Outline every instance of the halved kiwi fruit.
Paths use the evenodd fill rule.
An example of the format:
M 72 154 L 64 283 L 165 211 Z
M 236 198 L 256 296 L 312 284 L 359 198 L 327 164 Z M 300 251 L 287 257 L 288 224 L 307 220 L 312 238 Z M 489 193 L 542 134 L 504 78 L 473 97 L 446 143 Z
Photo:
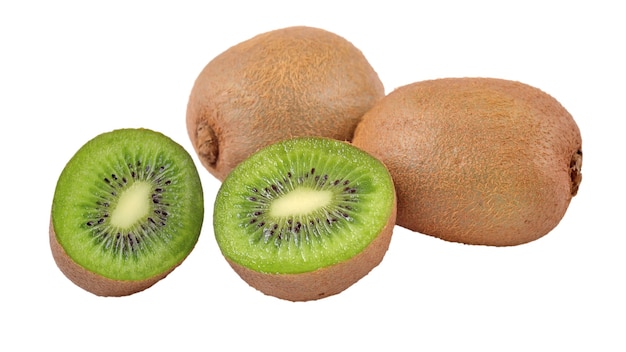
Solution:
M 187 107 L 186 122 L 189 136 L 203 166 L 219 180 L 223 180 L 233 167 L 260 148 L 283 139 L 305 136 L 317 136 L 349 141 L 362 115 L 384 96 L 384 87 L 377 74 L 360 50 L 343 37 L 319 28 L 296 26 L 265 32 L 229 48 L 211 60 L 198 75 L 191 91 Z
M 302 137 L 277 142 L 260 150 L 238 165 L 222 183 L 216 198 L 213 217 L 216 240 L 227 261 L 246 282 L 265 294 L 292 301 L 314 300 L 341 292 L 359 280 L 379 264 L 388 248 L 395 222 L 396 210 L 394 185 L 386 167 L 376 158 L 345 142 L 319 137 Z
M 97 295 L 106 296 L 124 296 L 146 289 L 167 275 L 185 259 L 197 242 L 203 222 L 204 209 L 202 188 L 197 170 L 190 156 L 185 149 L 165 135 L 148 129 L 121 129 L 96 136 L 79 149 L 63 169 L 57 183 L 52 204 L 49 236 L 53 257 L 61 271 L 78 286 Z
M 551 231 L 563 217 L 573 196 L 577 193 L 581 181 L 582 141 L 579 129 L 571 115 L 556 99 L 539 89 L 520 82 L 493 78 L 468 77 L 438 79 L 412 83 L 394 90 L 365 114 L 355 132 L 353 143 L 377 157 L 387 165 L 394 179 L 398 198 L 398 225 L 447 240 L 471 244 L 501 246 L 516 245 L 536 240 Z

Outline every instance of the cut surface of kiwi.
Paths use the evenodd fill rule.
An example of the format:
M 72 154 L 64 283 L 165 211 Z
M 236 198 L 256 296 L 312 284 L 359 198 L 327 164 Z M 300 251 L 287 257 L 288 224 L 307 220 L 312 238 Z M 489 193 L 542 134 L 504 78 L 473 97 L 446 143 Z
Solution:
M 301 137 L 278 142 L 262 149 L 236 167 L 220 186 L 214 206 L 214 228 L 216 239 L 223 254 L 235 269 L 248 283 L 267 294 L 291 300 L 304 300 L 315 299 L 339 292 L 354 283 L 379 263 L 388 247 L 395 218 L 395 193 L 392 179 L 385 166 L 377 159 L 345 142 L 320 137 Z M 325 268 L 344 267 L 339 273 L 328 270 L 329 274 L 324 274 Z M 308 273 L 316 273 L 308 278 L 297 277 Z M 365 252 L 373 252 L 365 256 L 361 256 Z
M 51 212 L 50 237 L 54 257 L 62 271 L 78 285 L 99 295 L 126 295 L 145 288 L 163 277 L 181 263 L 194 247 L 199 236 L 204 216 L 203 193 L 197 170 L 189 154 L 178 144 L 163 134 L 147 129 L 121 129 L 98 135 L 80 148 L 63 169 L 56 186 Z

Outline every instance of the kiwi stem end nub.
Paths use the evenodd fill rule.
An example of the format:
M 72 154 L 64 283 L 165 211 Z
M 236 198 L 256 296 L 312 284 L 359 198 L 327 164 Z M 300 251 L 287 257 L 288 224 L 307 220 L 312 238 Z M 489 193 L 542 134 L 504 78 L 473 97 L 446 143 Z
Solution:
M 197 148 L 199 155 L 207 165 L 214 165 L 217 161 L 219 153 L 219 149 L 218 144 L 217 137 L 213 129 L 208 125 L 206 121 L 202 121 L 197 124 L 196 134 Z
M 582 150 L 579 148 L 572 156 L 570 163 L 570 173 L 571 181 L 572 185 L 571 192 L 572 197 L 576 195 L 578 191 L 580 184 L 582 180 L 582 175 L 581 171 L 582 167 Z

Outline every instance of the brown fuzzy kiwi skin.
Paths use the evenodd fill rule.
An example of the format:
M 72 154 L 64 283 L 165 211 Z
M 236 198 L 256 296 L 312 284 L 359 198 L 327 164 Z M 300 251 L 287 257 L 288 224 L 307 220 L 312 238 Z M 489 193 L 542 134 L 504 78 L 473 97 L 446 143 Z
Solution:
M 57 240 L 52 221 L 50 219 L 49 230 L 49 239 L 52 255 L 55 262 L 63 274 L 71 281 L 78 286 L 87 291 L 98 296 L 111 297 L 118 297 L 131 295 L 144 290 L 152 286 L 172 272 L 181 263 L 179 263 L 166 272 L 144 280 L 134 281 L 127 281 L 115 280 L 104 277 L 90 271 L 79 265 L 70 258 Z
M 303 136 L 317 136 L 349 141 L 362 115 L 384 96 L 384 87 L 377 74 L 359 49 L 342 37 L 321 29 L 303 26 L 278 29 L 257 35 L 226 50 L 208 63 L 196 79 L 189 97 L 186 115 L 187 130 L 193 146 L 203 166 L 218 179 L 223 180 L 230 170 L 248 156 L 262 147 L 284 139 Z
M 396 203 L 394 198 L 393 210 L 386 224 L 377 237 L 359 254 L 348 260 L 310 272 L 295 274 L 286 274 L 266 273 L 255 271 L 240 265 L 226 258 L 227 261 L 237 274 L 252 287 L 267 295 L 293 302 L 319 300 L 340 293 L 354 284 L 369 273 L 372 269 L 380 264 L 389 247 L 396 219 Z
M 581 182 L 582 142 L 580 131 L 572 117 L 560 103 L 541 90 L 519 82 L 501 79 L 468 77 L 438 79 L 413 83 L 396 89 L 383 99 L 365 115 L 354 133 L 353 144 L 376 156 L 387 165 L 395 183 L 398 200 L 397 224 L 408 229 L 450 241 L 476 245 L 511 246 L 533 241 L 547 234 L 560 222 Z

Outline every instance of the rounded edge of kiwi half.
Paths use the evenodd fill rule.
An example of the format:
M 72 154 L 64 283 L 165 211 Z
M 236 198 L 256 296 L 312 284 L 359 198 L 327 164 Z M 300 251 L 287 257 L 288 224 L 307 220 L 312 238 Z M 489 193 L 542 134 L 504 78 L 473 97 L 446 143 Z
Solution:
M 158 275 L 142 280 L 114 280 L 97 274 L 92 271 L 86 269 L 75 262 L 71 258 L 60 244 L 57 239 L 51 219 L 50 218 L 49 233 L 49 240 L 53 258 L 58 267 L 65 276 L 76 285 L 89 292 L 99 296 L 105 296 L 118 297 L 130 295 L 145 290 L 164 278 L 180 264 L 177 264 L 170 269 Z
M 219 189 L 214 206 L 214 235 L 225 259 L 238 275 L 251 286 L 267 295 L 290 301 L 306 301 L 319 299 L 340 293 L 361 279 L 380 263 L 389 247 L 396 218 L 396 197 L 392 177 L 381 161 L 349 143 L 322 137 L 298 137 L 274 143 L 253 154 L 237 166 L 226 178 Z M 306 193 L 313 188 L 314 193 Z
M 350 141 L 361 116 L 385 95 L 384 88 L 378 75 L 361 51 L 346 39 L 336 34 L 319 28 L 303 26 L 293 26 L 265 32 L 232 46 L 212 59 L 202 70 L 194 82 L 188 101 L 186 115 L 187 132 L 203 166 L 214 176 L 222 181 L 237 164 L 262 147 L 283 139 L 307 136 L 318 136 Z
M 192 158 L 184 148 L 162 133 L 143 128 L 126 128 L 103 133 L 86 142 L 72 157 L 61 172 L 55 188 L 49 223 L 49 241 L 53 258 L 60 271 L 72 282 L 87 291 L 99 296 L 126 296 L 147 289 L 165 277 L 181 264 L 194 248 L 201 231 L 204 215 L 203 193 L 200 178 Z M 127 193 L 126 200 L 119 201 Z M 130 192 L 134 184 L 137 188 Z
M 394 179 L 398 200 L 397 224 L 410 230 L 434 236 L 449 241 L 475 245 L 510 246 L 531 242 L 547 234 L 559 223 L 577 192 L 582 178 L 582 140 L 579 128 L 570 114 L 556 99 L 541 90 L 520 82 L 496 78 L 464 77 L 460 78 L 444 78 L 415 82 L 395 89 L 366 113 L 355 131 L 353 144 L 377 157 L 387 165 Z

